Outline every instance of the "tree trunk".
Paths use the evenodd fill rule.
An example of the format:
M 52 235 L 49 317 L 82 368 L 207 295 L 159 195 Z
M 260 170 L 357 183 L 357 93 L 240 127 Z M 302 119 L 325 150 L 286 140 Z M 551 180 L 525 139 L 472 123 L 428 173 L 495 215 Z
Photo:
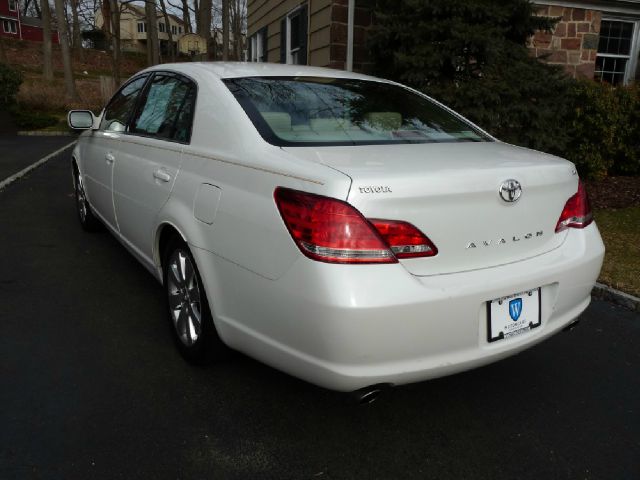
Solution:
M 229 61 L 229 53 L 228 49 L 229 45 L 229 0 L 222 0 L 222 19 L 223 39 L 222 44 L 223 61 Z
M 0 63 L 8 64 L 8 59 L 6 53 L 3 37 L 0 37 Z
M 65 19 L 64 10 L 64 0 L 55 0 L 55 4 L 56 16 L 58 20 L 58 29 L 60 40 L 60 45 L 62 54 L 66 95 L 67 99 L 73 101 L 81 101 L 76 89 L 72 68 L 72 61 L 70 52 L 68 26 L 64 19 Z
M 176 57 L 175 55 L 175 51 L 173 39 L 173 34 L 171 28 L 169 17 L 164 0 L 160 0 L 160 4 L 162 13 L 164 17 L 166 25 L 168 38 L 168 47 L 169 57 L 172 62 L 175 62 Z
M 159 56 L 159 47 L 158 30 L 157 13 L 155 0 L 151 0 L 145 2 L 145 11 L 147 26 L 147 55 L 148 65 L 151 66 L 156 65 L 160 63 Z
M 107 10 L 109 11 L 110 16 L 104 18 L 110 18 L 110 22 L 105 22 L 111 35 L 112 49 L 112 68 L 115 85 L 120 85 L 121 50 L 120 33 L 120 13 L 118 0 L 104 0 L 103 4 L 108 4 Z
M 43 0 L 42 5 L 43 40 L 43 75 L 46 80 L 49 81 L 53 80 L 52 47 L 52 39 L 51 16 L 50 6 L 49 5 L 48 0 Z
M 71 3 L 73 23 L 73 47 L 76 54 L 80 62 L 84 63 L 84 50 L 82 46 L 82 40 L 80 28 L 80 23 L 79 19 L 78 8 L 79 0 L 71 0 L 70 3 Z
M 184 25 L 184 34 L 191 33 L 192 30 L 191 25 L 191 18 L 189 9 L 188 0 L 182 0 L 182 13 Z
M 197 26 L 198 30 L 197 33 L 204 38 L 207 42 L 211 37 L 212 4 L 212 0 L 201 0 L 198 5 L 197 18 Z

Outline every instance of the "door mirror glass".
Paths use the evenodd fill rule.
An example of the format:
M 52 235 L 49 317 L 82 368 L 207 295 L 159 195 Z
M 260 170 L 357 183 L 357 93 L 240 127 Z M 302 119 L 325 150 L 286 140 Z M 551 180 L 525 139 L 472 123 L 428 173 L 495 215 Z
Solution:
M 82 130 L 91 129 L 94 124 L 94 116 L 92 112 L 87 110 L 79 110 L 75 111 L 70 111 L 68 115 L 68 124 L 70 128 L 77 130 Z

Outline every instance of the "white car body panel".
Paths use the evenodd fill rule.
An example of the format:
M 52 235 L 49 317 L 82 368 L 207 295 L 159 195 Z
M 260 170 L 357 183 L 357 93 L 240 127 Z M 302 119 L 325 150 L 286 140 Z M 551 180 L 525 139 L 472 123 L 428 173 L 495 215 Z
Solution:
M 83 133 L 73 155 L 84 181 L 91 206 L 130 250 L 162 281 L 160 239 L 165 228 L 173 228 L 188 242 L 202 278 L 218 334 L 228 345 L 277 368 L 324 387 L 347 391 L 379 383 L 400 384 L 424 380 L 483 365 L 525 349 L 570 324 L 589 305 L 590 293 L 603 261 L 604 247 L 595 224 L 554 234 L 555 225 L 566 200 L 576 191 L 578 179 L 573 165 L 565 160 L 498 142 L 474 143 L 329 147 L 276 147 L 266 142 L 221 79 L 248 76 L 318 76 L 383 80 L 336 70 L 263 64 L 196 64 L 160 65 L 150 70 L 179 71 L 198 83 L 198 96 L 190 145 L 120 133 L 108 143 L 100 131 Z M 314 261 L 299 252 L 274 202 L 274 190 L 279 186 L 348 201 L 367 217 L 397 219 L 414 223 L 432 239 L 440 251 L 435 257 L 404 260 L 387 265 L 337 265 Z M 541 287 L 541 326 L 522 335 L 492 343 L 487 342 L 486 301 Z M 95 166 L 108 149 L 121 149 L 115 160 L 111 209 L 105 200 L 106 168 Z M 522 199 L 515 204 L 502 204 L 496 188 L 507 178 L 518 178 L 523 187 Z M 508 216 L 508 230 L 493 229 L 489 218 L 497 213 Z M 521 236 L 502 245 L 478 246 L 482 241 Z M 361 186 L 389 186 L 389 192 L 363 192 Z M 166 183 L 153 176 L 161 168 L 171 177 Z M 202 199 L 211 198 L 210 216 Z

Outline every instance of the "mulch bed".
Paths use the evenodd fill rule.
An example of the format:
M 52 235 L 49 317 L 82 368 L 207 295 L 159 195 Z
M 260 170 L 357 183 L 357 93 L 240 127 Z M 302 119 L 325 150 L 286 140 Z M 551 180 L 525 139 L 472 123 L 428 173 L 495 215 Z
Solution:
M 640 177 L 611 176 L 598 181 L 586 181 L 587 190 L 592 207 L 596 209 L 616 209 L 634 206 L 640 206 Z

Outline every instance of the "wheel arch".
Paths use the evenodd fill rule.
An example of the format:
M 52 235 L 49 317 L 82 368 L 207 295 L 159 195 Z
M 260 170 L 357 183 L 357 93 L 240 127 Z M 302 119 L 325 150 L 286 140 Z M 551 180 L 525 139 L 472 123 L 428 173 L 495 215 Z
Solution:
M 172 222 L 165 220 L 159 224 L 155 235 L 153 251 L 153 258 L 158 277 L 164 283 L 162 268 L 163 268 L 163 256 L 166 248 L 171 238 L 178 237 L 188 244 L 187 240 L 181 229 Z

